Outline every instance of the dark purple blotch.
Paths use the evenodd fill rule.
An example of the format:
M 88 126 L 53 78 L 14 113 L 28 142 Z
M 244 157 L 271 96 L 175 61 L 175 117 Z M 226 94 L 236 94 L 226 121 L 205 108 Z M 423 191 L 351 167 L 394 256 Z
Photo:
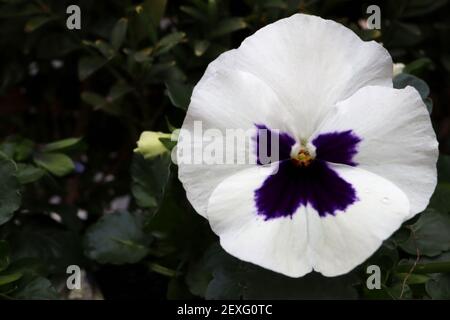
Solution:
M 330 162 L 345 164 L 352 166 L 358 165 L 352 160 L 357 152 L 357 144 L 362 140 L 350 130 L 345 131 L 327 133 L 318 135 L 311 143 L 316 147 L 316 158 L 319 159 Z
M 322 218 L 328 214 L 335 215 L 337 211 L 343 211 L 357 200 L 356 192 L 353 186 L 339 176 L 337 172 L 333 170 L 327 162 L 331 162 L 348 165 L 355 166 L 353 159 L 357 152 L 357 144 L 362 140 L 350 130 L 346 131 L 321 134 L 315 138 L 312 142 L 316 148 L 316 157 L 310 165 L 305 167 L 299 166 L 290 160 L 290 151 L 296 140 L 286 133 L 273 132 L 263 125 L 257 125 L 258 129 L 265 129 L 270 131 L 270 135 L 278 134 L 280 146 L 280 153 L 277 172 L 266 179 L 260 188 L 255 191 L 254 197 L 258 214 L 264 216 L 265 220 L 283 217 L 291 217 L 300 206 L 311 205 Z M 257 148 L 260 148 L 260 140 L 257 133 Z M 271 150 L 268 145 L 267 150 Z
M 256 140 L 256 146 L 257 164 L 261 165 L 273 163 L 282 160 L 289 159 L 292 146 L 295 144 L 295 139 L 293 138 L 287 133 L 271 130 L 267 126 L 263 125 L 256 124 L 257 129 Z M 272 154 L 273 142 L 279 144 L 279 154 Z

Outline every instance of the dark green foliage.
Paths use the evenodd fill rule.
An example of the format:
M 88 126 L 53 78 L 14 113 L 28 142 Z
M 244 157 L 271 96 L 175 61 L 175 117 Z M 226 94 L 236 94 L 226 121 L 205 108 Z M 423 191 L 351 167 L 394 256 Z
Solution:
M 143 225 L 142 218 L 131 214 L 127 212 L 116 212 L 105 215 L 100 219 L 86 231 L 85 240 L 85 253 L 87 257 L 101 263 L 111 263 L 115 264 L 134 263 L 138 262 L 148 254 L 148 248 L 151 238 L 143 232 Z
M 16 175 L 17 169 L 15 165 L 12 161 L 4 160 L 0 160 L 0 176 L 2 180 L 0 187 L 0 225 L 5 223 L 12 218 L 14 211 L 18 209 L 20 205 L 21 201 L 20 189 L 20 185 Z
M 403 299 L 450 299 L 450 162 L 449 115 L 450 69 L 450 5 L 448 0 L 375 1 L 381 6 L 382 28 L 379 32 L 358 28 L 358 20 L 366 17 L 365 8 L 373 2 L 347 1 L 258 0 L 233 1 L 229 0 L 140 0 L 76 1 L 82 12 L 81 30 L 68 30 L 65 25 L 68 0 L 0 0 L 0 187 L 0 299 L 45 299 L 68 298 L 68 292 L 64 290 L 68 265 L 79 265 L 87 274 L 93 291 L 99 289 L 105 297 L 119 296 L 123 290 L 140 290 L 127 296 L 160 299 L 163 292 L 167 298 L 246 299 Z M 418 90 L 431 114 L 440 144 L 441 154 L 438 165 L 439 184 L 428 208 L 422 214 L 408 222 L 367 261 L 347 275 L 335 278 L 326 278 L 314 273 L 299 279 L 288 278 L 233 258 L 221 249 L 206 220 L 195 213 L 188 201 L 168 152 L 150 160 L 132 153 L 140 134 L 144 130 L 170 132 L 181 126 L 193 88 L 210 62 L 223 52 L 238 46 L 243 39 L 265 25 L 297 12 L 314 14 L 341 22 L 354 30 L 362 39 L 382 42 L 396 62 L 405 62 L 404 72 L 394 78 L 394 86 L 401 89 L 409 84 Z M 382 289 L 368 291 L 366 267 L 373 264 L 381 267 Z M 162 137 L 161 142 L 170 151 L 175 143 Z M 129 289 L 124 278 L 134 278 L 133 287 Z M 144 290 L 139 285 L 141 277 L 148 280 Z

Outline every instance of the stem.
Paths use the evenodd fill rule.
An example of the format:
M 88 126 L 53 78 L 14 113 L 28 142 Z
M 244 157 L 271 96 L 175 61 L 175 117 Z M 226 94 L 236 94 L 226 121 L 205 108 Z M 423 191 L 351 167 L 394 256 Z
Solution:
M 416 243 L 416 237 L 415 232 L 412 226 L 406 226 L 410 229 L 412 238 L 413 238 L 414 245 L 416 248 L 416 259 L 406 275 L 403 281 L 400 296 L 400 300 L 403 296 L 407 281 L 410 276 L 414 271 L 417 265 L 420 260 L 420 251 Z
M 148 265 L 149 269 L 155 272 L 168 277 L 173 278 L 178 276 L 176 275 L 180 274 L 175 270 L 171 269 L 156 263 L 149 263 Z
M 447 262 L 437 262 L 417 264 L 416 265 L 414 269 L 414 273 L 417 274 L 439 273 L 450 273 L 450 261 L 445 261 Z M 408 264 L 406 265 L 402 265 L 398 266 L 396 272 L 399 273 L 407 273 L 413 266 L 412 264 Z
M 6 300 L 16 300 L 16 299 L 6 294 L 2 293 L 0 293 L 0 298 L 2 298 Z

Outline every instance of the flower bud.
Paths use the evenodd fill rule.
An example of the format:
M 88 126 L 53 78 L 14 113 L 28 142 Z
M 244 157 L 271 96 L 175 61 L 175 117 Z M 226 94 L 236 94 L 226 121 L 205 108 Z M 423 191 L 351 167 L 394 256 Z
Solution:
M 133 150 L 143 155 L 147 159 L 152 158 L 161 154 L 169 151 L 159 139 L 162 138 L 170 138 L 171 134 L 167 133 L 148 131 L 143 131 L 137 143 L 137 147 Z
M 402 73 L 405 67 L 405 64 L 401 63 L 394 63 L 393 66 L 393 77 L 394 77 Z

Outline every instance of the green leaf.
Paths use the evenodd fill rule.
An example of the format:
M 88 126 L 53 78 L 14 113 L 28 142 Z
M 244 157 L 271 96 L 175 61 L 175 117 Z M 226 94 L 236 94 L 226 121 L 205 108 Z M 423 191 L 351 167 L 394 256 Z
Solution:
M 4 240 L 0 240 L 0 272 L 4 270 L 8 267 L 10 262 L 10 258 L 9 256 L 10 252 L 8 243 Z
M 75 168 L 73 161 L 66 155 L 61 153 L 42 153 L 34 156 L 34 162 L 39 166 L 45 169 L 55 175 L 60 177 L 68 174 L 72 172 Z
M 62 275 L 66 275 L 66 267 L 71 264 L 75 264 L 82 265 L 83 261 L 81 242 L 80 237 L 74 232 L 68 231 L 51 221 L 41 221 L 29 218 L 25 220 L 21 219 L 22 225 L 11 227 L 7 239 L 11 247 L 11 264 L 10 268 L 16 272 L 29 273 L 35 273 L 40 268 L 44 267 L 44 271 L 54 274 Z M 43 264 L 36 266 L 36 259 Z M 30 261 L 31 257 L 35 259 Z
M 450 55 L 448 54 L 442 54 L 441 58 L 440 59 L 441 62 L 444 68 L 447 72 L 450 72 Z
M 383 28 L 383 32 L 386 36 L 386 41 L 388 46 L 394 45 L 397 47 L 406 47 L 413 46 L 419 43 L 424 38 L 424 34 L 421 29 L 417 24 L 410 23 L 406 23 L 396 20 L 391 22 L 389 26 L 385 25 Z M 384 30 L 387 29 L 388 31 Z
M 205 296 L 209 284 L 213 278 L 212 272 L 209 267 L 204 264 L 208 261 L 208 257 L 203 257 L 203 258 L 189 265 L 188 271 L 186 275 L 186 283 L 191 293 L 196 296 L 203 297 Z M 208 254 L 208 251 L 204 254 Z
M 77 144 L 81 141 L 81 138 L 67 138 L 69 139 L 65 139 L 46 144 L 42 146 L 41 151 L 44 152 L 48 152 L 59 151 L 72 147 Z
M 88 91 L 84 91 L 81 96 L 82 100 L 86 103 L 92 106 L 96 109 L 101 109 L 105 104 L 106 106 L 107 102 L 105 98 L 96 93 Z
M 139 63 L 151 61 L 152 59 L 151 55 L 153 51 L 153 49 L 152 47 L 149 47 L 142 49 L 134 53 L 133 56 L 134 60 Z
M 4 142 L 0 144 L 0 150 L 5 154 L 4 158 L 8 158 L 17 161 L 23 161 L 29 158 L 33 151 L 35 146 L 35 144 L 32 140 L 28 139 L 18 136 L 12 136 L 7 138 Z
M 149 269 L 153 272 L 155 272 L 168 277 L 176 277 L 178 274 L 178 272 L 169 268 L 168 268 L 156 263 L 149 263 L 148 265 Z
M 117 116 L 121 113 L 120 107 L 116 104 L 114 104 L 114 101 L 110 98 L 105 98 L 96 93 L 88 91 L 86 91 L 82 93 L 81 97 L 84 102 L 94 107 L 94 110 L 101 110 L 109 114 Z
M 420 274 L 416 274 L 412 273 L 413 274 L 405 273 L 399 273 L 395 275 L 397 278 L 403 282 L 406 278 L 406 282 L 408 285 L 415 284 L 423 284 L 427 282 L 430 279 L 429 276 L 424 275 Z
M 391 299 L 397 300 L 398 299 L 411 299 L 412 297 L 412 292 L 410 286 L 406 284 L 404 286 L 403 282 L 399 282 L 389 287 L 384 287 L 384 288 Z
M 107 96 L 103 97 L 96 93 L 88 91 L 83 92 L 81 96 L 83 101 L 88 104 L 92 106 L 96 110 L 102 110 L 110 114 L 115 115 L 120 115 L 121 111 L 120 106 L 117 102 L 127 94 L 135 89 L 129 86 L 125 83 L 119 81 L 111 87 Z
M 160 78 L 161 79 L 165 79 L 170 78 L 171 74 L 175 69 L 176 63 L 176 62 L 172 60 L 170 61 L 153 64 L 147 75 L 147 79 L 156 79 Z
M 0 286 L 1 286 L 14 282 L 18 280 L 22 277 L 22 273 L 13 273 L 11 274 L 6 274 L 8 275 L 1 274 L 0 277 Z
M 9 138 L 0 144 L 0 149 L 1 153 L 0 155 L 2 160 L 12 160 L 14 156 L 16 146 L 16 142 L 14 141 L 10 141 L 13 140 Z
M 169 154 L 165 153 L 151 159 L 146 159 L 142 156 L 138 154 L 134 155 L 131 167 L 132 185 L 132 193 L 138 205 L 143 208 L 158 208 L 163 198 L 170 174 L 170 168 L 171 160 Z
M 123 97 L 130 92 L 134 90 L 134 89 L 125 83 L 123 82 L 117 82 L 111 87 L 109 92 L 107 96 L 106 97 L 106 101 L 110 103 L 116 102 L 119 99 Z
M 19 272 L 25 275 L 29 275 L 34 276 L 41 275 L 48 272 L 49 267 L 48 269 L 44 264 L 48 262 L 41 258 L 37 258 L 29 257 L 27 258 L 14 258 L 15 260 L 11 262 L 10 267 L 9 265 L 8 271 L 15 272 L 13 273 Z M 64 272 L 65 274 L 65 269 Z
M 167 0 L 145 0 L 144 5 L 148 10 L 152 21 L 155 26 L 159 26 L 161 20 L 165 12 L 167 3 Z
M 167 294 L 166 296 L 168 300 L 180 300 L 185 299 L 185 300 L 193 298 L 182 278 L 172 278 L 169 282 L 167 290 Z
M 219 1 L 215 0 L 211 0 L 206 2 L 207 3 L 198 0 L 194 0 L 192 1 L 198 5 L 196 6 L 200 8 L 203 6 L 201 5 L 206 6 L 206 10 L 208 17 L 209 21 L 217 21 L 219 18 Z M 200 5 L 198 4 L 203 3 Z
M 88 257 L 98 262 L 103 263 L 121 264 L 138 262 L 148 254 L 148 246 L 150 242 L 150 238 L 143 232 L 143 225 L 141 217 L 125 212 L 117 212 L 106 214 L 99 219 L 96 223 L 89 227 L 86 233 L 84 242 L 85 244 L 85 252 Z
M 156 53 L 154 54 L 161 54 L 165 53 L 169 51 L 178 44 L 185 40 L 186 34 L 183 32 L 174 32 L 162 38 L 158 43 L 156 49 Z
M 433 300 L 434 299 L 450 299 L 450 274 L 436 274 L 438 275 L 434 275 L 426 284 L 425 287 L 427 292 Z
M 440 155 L 439 153 L 439 157 L 437 165 L 438 171 L 438 182 L 441 183 L 450 183 L 450 156 L 441 153 Z M 449 195 L 450 197 L 450 192 Z
M 450 249 L 450 216 L 447 214 L 442 214 L 432 209 L 428 209 L 422 213 L 416 223 L 410 226 L 411 229 L 410 236 L 407 240 L 399 243 L 399 246 L 405 251 L 413 255 L 416 255 L 416 248 L 418 248 L 421 255 L 431 256 L 435 256 Z
M 54 20 L 54 18 L 49 16 L 37 16 L 32 18 L 26 23 L 26 24 L 24 29 L 26 33 L 30 33 L 36 30 L 49 22 Z
M 43 169 L 36 167 L 32 165 L 24 164 L 20 163 L 19 165 L 18 163 L 18 167 L 17 178 L 21 185 L 26 184 L 34 182 L 40 179 L 45 173 Z
M 60 29 L 48 28 L 47 32 L 43 32 L 39 35 L 39 39 L 37 43 L 38 47 L 33 50 L 36 50 L 35 57 L 40 60 L 49 60 L 57 58 L 61 59 L 65 59 L 67 56 L 69 54 L 76 50 L 80 49 L 80 43 L 78 37 L 68 37 L 67 34 Z M 74 30 L 69 32 L 75 32 Z
M 439 183 L 436 188 L 430 200 L 429 208 L 430 207 L 440 212 L 446 213 L 450 213 L 450 183 L 446 182 L 444 183 Z
M 165 83 L 167 91 L 169 98 L 173 105 L 183 110 L 187 110 L 192 95 L 193 87 L 189 85 L 178 82 L 171 81 Z
M 166 138 L 162 137 L 158 139 L 164 146 L 167 150 L 171 151 L 177 145 L 177 141 L 173 141 L 172 138 Z
M 105 64 L 110 60 L 114 58 L 116 54 L 116 50 L 115 49 L 112 45 L 105 41 L 101 39 L 97 39 L 96 41 L 83 40 L 82 43 L 86 46 L 92 47 L 93 48 L 99 52 L 105 59 L 101 58 L 103 57 L 95 56 L 84 57 L 81 59 L 100 59 L 98 64 L 100 65 Z M 88 62 L 88 64 L 94 64 L 94 62 Z
M 117 21 L 111 33 L 111 43 L 114 49 L 117 50 L 121 47 L 125 40 L 128 26 L 128 19 L 126 18 L 122 18 Z
M 96 49 L 108 60 L 110 60 L 115 56 L 116 52 L 113 46 L 108 43 L 105 41 L 98 39 L 100 40 L 96 40 L 94 44 L 95 44 Z
M 174 253 L 178 253 L 184 256 L 188 253 L 194 255 L 202 253 L 210 244 L 215 238 L 207 221 L 194 212 L 185 195 L 185 191 L 178 179 L 172 179 L 164 192 L 164 197 L 157 210 L 146 220 L 145 230 L 149 232 L 160 240 L 156 243 L 162 245 L 156 249 L 156 251 L 165 253 L 169 252 Z M 176 165 L 170 168 L 175 170 L 171 176 L 176 177 Z
M 210 42 L 206 40 L 198 40 L 194 42 L 194 54 L 198 57 L 202 56 L 207 50 L 209 48 L 210 44 Z
M 431 114 L 433 109 L 433 100 L 429 97 L 423 100 L 429 113 Z
M 35 148 L 35 143 L 32 141 L 28 139 L 19 139 L 16 144 L 15 146 L 14 155 L 14 159 L 17 161 L 23 161 L 30 157 L 33 151 L 34 146 Z
M 36 278 L 27 283 L 16 292 L 14 294 L 15 298 L 19 299 L 32 300 L 53 300 L 58 299 L 58 295 L 56 291 L 49 280 L 45 278 L 41 277 L 36 277 Z
M 396 269 L 396 272 L 401 273 L 409 273 L 413 269 L 414 274 L 418 275 L 420 274 L 429 275 L 435 273 L 446 273 L 450 272 L 450 252 L 445 252 L 437 256 L 431 257 L 421 256 L 418 262 L 416 258 L 402 259 L 399 263 Z
M 19 208 L 21 203 L 20 184 L 17 178 L 17 169 L 14 163 L 10 161 L 6 160 L 0 160 L 0 225 L 5 223 L 12 218 L 15 211 Z
M 404 17 L 413 17 L 422 16 L 432 12 L 443 6 L 447 4 L 449 2 L 446 0 L 411 0 L 413 1 L 408 1 L 408 3 L 402 15 Z
M 265 0 L 261 2 L 262 6 L 266 8 L 273 8 L 286 9 L 288 5 L 286 3 L 284 0 Z
M 167 116 L 165 117 L 166 123 L 166 124 L 170 132 L 172 133 L 176 130 L 179 129 L 171 123 Z
M 103 58 L 94 56 L 90 57 L 83 57 L 79 60 L 78 69 L 78 74 L 80 81 L 84 81 L 98 70 L 104 66 L 107 62 L 108 61 Z
M 144 30 L 152 42 L 154 44 L 157 40 L 157 31 L 159 28 L 160 22 L 164 14 L 166 8 L 167 0 L 145 0 L 142 5 L 138 5 L 136 8 L 137 17 L 139 21 L 137 31 Z
M 414 273 L 417 274 L 424 274 L 450 272 L 450 261 L 446 261 L 442 262 L 436 261 L 438 262 L 433 262 L 421 263 L 415 264 L 410 262 L 409 264 L 402 263 L 398 266 L 397 270 L 400 270 L 404 272 L 409 272 L 412 268 L 414 265 Z
M 395 242 L 391 239 L 384 241 L 381 247 L 362 265 L 362 269 L 367 270 L 367 267 L 371 265 L 376 265 L 380 267 L 381 275 L 381 279 L 386 279 L 390 274 L 392 269 L 397 266 L 399 258 L 398 248 L 396 246 Z M 376 291 L 367 289 L 368 292 L 363 293 L 371 297 L 375 295 L 373 291 Z M 367 288 L 364 284 L 363 288 Z
M 433 64 L 432 60 L 428 58 L 424 57 L 416 60 L 412 62 L 405 66 L 403 72 L 406 73 L 414 75 L 419 75 L 423 73 L 426 69 L 430 68 Z
M 208 19 L 207 15 L 203 14 L 202 12 L 195 8 L 190 6 L 186 6 L 182 5 L 181 7 L 180 5 L 180 10 L 195 19 L 202 22 L 207 22 L 208 20 Z
M 247 24 L 243 18 L 236 17 L 232 17 L 221 21 L 214 29 L 210 31 L 209 36 L 211 39 L 223 36 L 242 29 L 247 28 Z
M 2 7 L 2 11 L 0 13 L 0 18 L 4 19 L 5 18 L 15 18 L 20 17 L 31 16 L 35 15 L 42 14 L 42 8 L 41 8 L 35 3 L 28 3 L 24 6 L 6 6 Z M 9 1 L 2 1 L 3 3 L 10 2 L 8 3 L 19 2 L 17 1 L 11 0 Z

